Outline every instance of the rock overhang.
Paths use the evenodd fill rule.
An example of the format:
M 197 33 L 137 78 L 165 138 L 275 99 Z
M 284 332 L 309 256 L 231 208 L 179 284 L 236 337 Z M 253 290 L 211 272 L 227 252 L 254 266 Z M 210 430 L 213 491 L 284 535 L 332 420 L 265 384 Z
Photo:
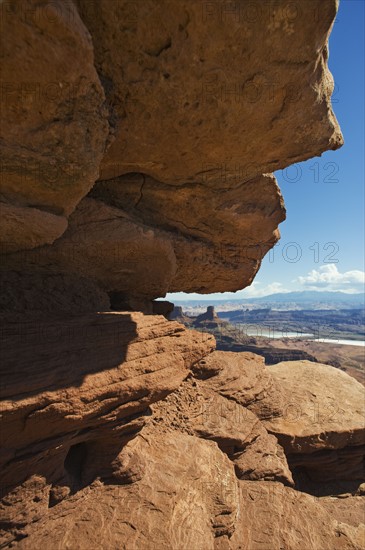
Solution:
M 102 0 L 96 4 L 79 0 L 67 11 L 60 9 L 55 17 L 26 28 L 23 11 L 15 9 L 4 21 L 4 35 L 26 34 L 34 49 L 27 65 L 19 58 L 19 79 L 4 98 L 5 120 L 11 125 L 15 106 L 22 106 L 22 127 L 7 132 L 4 166 L 24 168 L 3 172 L 4 269 L 61 275 L 87 277 L 106 291 L 118 291 L 134 298 L 152 299 L 173 291 L 209 293 L 240 290 L 251 283 L 265 254 L 279 239 L 278 225 L 285 217 L 284 203 L 272 172 L 342 145 L 342 136 L 329 101 L 334 83 L 327 66 L 327 43 L 338 2 L 313 0 L 290 6 L 277 0 L 259 3 L 251 13 L 244 2 L 235 2 L 235 10 L 226 10 L 223 3 L 200 3 L 171 1 L 134 3 Z M 22 88 L 30 70 L 45 87 L 48 79 L 73 84 L 71 97 L 58 93 L 36 113 L 34 102 L 25 102 Z M 57 37 L 57 75 L 49 74 L 40 32 L 51 42 Z M 36 160 L 47 163 L 47 170 L 24 172 Z M 79 77 L 66 62 L 73 56 L 84 83 L 76 87 Z M 52 186 L 44 174 L 49 174 L 56 158 L 59 164 Z M 45 9 L 46 0 L 34 4 L 35 11 Z M 7 62 L 14 62 L 10 39 Z

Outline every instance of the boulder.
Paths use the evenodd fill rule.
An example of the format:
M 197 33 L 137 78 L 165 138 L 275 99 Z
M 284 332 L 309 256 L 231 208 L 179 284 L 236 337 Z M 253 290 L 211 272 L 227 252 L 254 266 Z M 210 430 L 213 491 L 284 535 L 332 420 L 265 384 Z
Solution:
M 311 478 L 320 482 L 333 479 L 364 479 L 365 429 L 365 387 L 352 377 L 340 370 L 328 365 L 306 361 L 282 362 L 267 367 L 268 372 L 280 387 L 286 403 L 282 415 L 265 420 L 265 425 L 269 432 L 275 435 L 285 450 L 290 466 L 304 468 Z
M 288 485 L 293 485 L 292 476 L 287 464 L 284 452 L 274 436 L 268 434 L 266 430 L 255 414 L 233 401 L 225 398 L 206 387 L 206 383 L 188 379 L 175 391 L 162 400 L 152 406 L 153 414 L 152 422 L 161 430 L 177 430 L 206 439 L 215 441 L 219 447 L 234 463 L 236 474 L 239 479 L 262 480 L 276 480 Z

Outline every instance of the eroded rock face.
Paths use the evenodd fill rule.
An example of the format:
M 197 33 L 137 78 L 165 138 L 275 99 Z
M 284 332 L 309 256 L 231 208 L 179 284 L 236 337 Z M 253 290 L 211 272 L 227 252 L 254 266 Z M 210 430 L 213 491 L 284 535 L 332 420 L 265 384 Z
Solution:
M 39 315 L 63 315 L 68 314 L 73 316 L 79 314 L 110 310 L 110 300 L 108 294 L 88 278 L 82 278 L 65 274 L 43 274 L 36 271 L 28 273 L 20 271 L 0 272 L 1 293 L 0 298 L 0 310 L 1 314 L 5 313 L 18 315 L 23 321 L 31 316 L 39 319 Z
M 28 532 L 29 536 L 18 544 L 18 548 L 33 548 L 47 545 L 52 532 L 52 547 L 61 549 L 67 547 L 88 549 L 92 540 L 104 548 L 119 548 L 122 540 L 125 548 L 134 549 L 171 548 L 176 550 L 205 548 L 214 550 L 216 539 L 232 533 L 238 512 L 238 488 L 232 465 L 214 443 L 197 439 L 185 434 L 164 434 L 157 439 L 154 435 L 144 431 L 143 438 L 139 436 L 122 451 L 121 461 L 128 453 L 133 453 L 136 462 L 145 456 L 145 466 L 139 480 L 124 486 L 105 486 L 98 482 L 80 492 L 72 498 L 52 509 L 46 517 Z
M 120 291 L 131 297 L 157 298 L 169 291 L 208 292 L 239 289 L 251 282 L 260 265 L 260 260 L 278 239 L 277 224 L 284 219 L 283 201 L 274 178 L 266 176 L 227 191 L 209 191 L 198 185 L 188 187 L 187 191 L 155 182 L 150 178 L 140 177 L 97 184 L 90 197 L 83 199 L 70 217 L 68 230 L 52 245 L 19 254 L 8 254 L 3 261 L 7 269 L 26 269 L 58 274 L 65 273 L 91 278 L 107 291 Z M 141 198 L 140 184 L 145 189 Z
M 365 417 L 364 410 L 365 396 L 364 387 L 354 379 L 341 371 L 330 366 L 306 361 L 293 361 L 265 366 L 261 357 L 253 354 L 242 352 L 238 353 L 215 351 L 191 367 L 194 373 L 210 389 L 248 409 L 259 417 L 269 433 L 275 435 L 284 450 L 298 487 L 309 492 L 331 494 L 331 487 L 334 492 L 343 492 L 347 481 L 358 483 L 365 479 L 364 463 L 365 443 Z M 248 447 L 250 453 L 255 451 L 255 447 Z M 326 487 L 323 482 L 332 482 Z M 252 462 L 257 464 L 257 456 Z M 321 490 L 315 484 L 322 486 Z M 271 448 L 268 441 L 267 448 Z
M 46 546 L 52 536 L 52 546 L 58 549 L 69 548 L 88 549 L 91 541 L 98 541 L 98 545 L 108 548 L 119 548 L 122 540 L 126 550 L 151 550 L 157 547 L 175 550 L 187 549 L 259 550 L 263 548 L 297 550 L 308 549 L 319 550 L 360 550 L 363 544 L 364 526 L 354 523 L 351 519 L 347 522 L 340 521 L 322 506 L 320 499 L 295 491 L 276 482 L 237 481 L 228 459 L 213 442 L 204 441 L 185 434 L 165 433 L 156 438 L 156 432 L 144 429 L 142 434 L 127 444 L 119 457 L 131 474 L 132 483 L 120 486 L 103 484 L 98 481 L 52 508 L 35 524 L 28 526 L 25 536 L 15 547 L 30 549 Z
M 115 140 L 102 162 L 101 179 L 109 179 L 131 172 L 142 172 L 166 183 L 209 182 L 214 187 L 231 186 L 339 146 L 342 140 L 329 103 L 334 82 L 327 69 L 327 37 L 338 6 L 335 1 L 313 0 L 289 7 L 286 2 L 273 0 L 252 6 L 240 1 L 230 8 L 219 3 L 207 3 L 173 0 L 135 2 L 102 0 L 96 4 L 83 0 L 77 0 L 80 16 L 90 32 L 94 43 L 96 68 L 105 88 L 115 126 Z
M 158 234 L 162 233 L 171 244 L 176 260 L 175 271 L 166 272 L 166 288 L 170 291 L 200 292 L 204 293 L 224 290 L 238 290 L 242 285 L 250 283 L 259 266 L 261 259 L 278 239 L 277 225 L 285 218 L 285 211 L 282 197 L 273 176 L 264 176 L 249 182 L 240 183 L 233 188 L 221 185 L 217 188 L 202 185 L 198 182 L 177 186 L 159 182 L 143 174 L 131 174 L 107 181 L 97 182 L 92 191 L 91 196 L 128 214 L 134 221 L 154 228 L 154 232 Z
M 237 2 L 231 15 L 218 3 L 181 2 L 177 0 L 135 2 L 107 0 L 46 3 L 31 1 L 28 12 L 18 3 L 4 5 L 5 79 L 8 83 L 4 97 L 5 162 L 3 169 L 3 249 L 5 270 L 24 270 L 89 278 L 108 292 L 120 292 L 130 301 L 155 299 L 169 291 L 208 292 L 236 291 L 251 283 L 265 254 L 279 239 L 278 224 L 286 217 L 282 198 L 271 171 L 340 146 L 343 140 L 329 102 L 333 83 L 327 68 L 327 40 L 337 8 L 336 0 L 312 0 L 294 8 L 282 0 L 269 0 L 248 10 L 245 2 Z M 40 89 L 30 93 L 27 84 L 36 82 Z M 10 67 L 18 66 L 16 78 Z M 35 253 L 18 254 L 29 249 Z
M 290 489 L 293 481 L 284 452 L 274 435 L 269 435 L 262 422 L 251 410 L 264 411 L 265 424 L 278 421 L 278 407 L 271 407 L 271 420 L 268 419 L 270 398 L 276 403 L 278 388 L 268 382 L 274 380 L 258 355 L 210 352 L 214 343 L 209 335 L 192 331 L 164 318 L 132 313 L 108 313 L 61 323 L 59 319 L 41 328 L 42 339 L 38 351 L 34 344 L 34 323 L 15 334 L 11 327 L 4 332 L 9 349 L 8 371 L 13 373 L 4 389 L 3 413 L 5 430 L 3 477 L 10 487 L 0 506 L 1 517 L 6 529 L 3 538 L 17 547 L 32 548 L 46 544 L 51 538 L 55 547 L 89 548 L 91 541 L 112 548 L 151 549 L 157 547 L 176 550 L 193 547 L 232 550 L 271 548 L 297 550 L 305 547 L 312 550 L 339 548 L 357 550 L 362 549 L 365 526 L 351 514 L 351 497 L 348 507 Z M 34 364 L 44 366 L 30 383 L 26 376 L 26 361 L 11 369 L 20 340 L 25 352 L 29 339 L 35 353 Z M 57 358 L 51 358 L 44 343 L 56 334 L 58 339 Z M 223 392 L 217 381 L 225 370 L 229 381 Z M 86 369 L 80 371 L 72 361 L 73 355 Z M 66 388 L 57 388 L 64 377 L 71 383 Z M 10 399 L 13 383 L 21 394 Z M 61 328 L 66 329 L 68 341 L 63 343 Z M 85 331 L 90 339 L 81 339 L 80 330 Z M 355 497 L 358 510 L 363 497 Z M 49 353 L 56 347 L 53 341 L 48 347 Z M 187 367 L 192 368 L 197 378 L 191 376 Z M 231 361 L 233 377 L 228 376 Z M 248 400 L 244 402 L 245 387 Z
M 358 495 L 353 496 L 349 495 L 345 498 L 327 497 L 321 498 L 319 501 L 322 507 L 329 511 L 332 516 L 340 522 L 355 526 L 356 527 L 360 526 L 365 523 L 365 493 L 362 496 Z M 365 535 L 365 526 L 364 528 L 364 537 Z
M 77 276 L 89 278 L 96 282 L 106 291 L 124 290 L 124 295 L 154 298 L 168 291 L 168 282 L 176 271 L 176 259 L 173 247 L 166 233 L 135 222 L 130 216 L 117 208 L 108 206 L 94 199 L 88 198 L 82 201 L 69 219 L 69 227 L 65 234 L 51 246 L 45 246 L 35 250 L 6 256 L 5 263 L 14 270 L 24 269 L 25 265 L 30 270 L 41 272 L 44 276 L 48 274 L 68 273 Z
M 95 68 L 93 46 L 89 33 L 72 3 L 58 0 L 51 3 L 46 0 L 30 0 L 26 3 L 18 1 L 3 3 L 1 7 L 2 45 L 2 65 L 1 124 L 2 137 L 1 212 L 2 246 L 3 252 L 33 248 L 46 243 L 51 243 L 64 232 L 67 226 L 67 218 L 81 199 L 90 189 L 98 176 L 100 162 L 105 150 L 109 129 L 104 91 Z
M 216 442 L 221 450 L 231 459 L 235 467 L 236 474 L 239 479 L 262 480 L 276 480 L 288 485 L 293 485 L 292 476 L 287 464 L 284 452 L 274 436 L 268 434 L 266 430 L 255 414 L 248 409 L 233 401 L 225 398 L 209 388 L 207 383 L 191 379 L 186 381 L 174 392 L 165 399 L 157 403 L 152 407 L 153 413 L 153 422 L 161 431 L 180 431 Z
M 51 505 L 86 485 L 98 476 L 119 479 L 119 466 L 113 463 L 124 444 L 140 430 L 149 415 L 148 406 L 177 388 L 189 372 L 189 367 L 212 349 L 215 340 L 211 336 L 186 330 L 183 326 L 159 316 L 146 316 L 136 313 L 105 313 L 81 317 L 14 321 L 8 317 L 2 331 L 1 446 L 2 493 L 14 505 L 11 509 L 3 503 L 2 514 L 6 514 L 7 528 L 21 526 L 33 520 L 34 503 L 29 510 L 29 503 L 41 492 Z
M 243 550 L 258 550 L 269 548 L 275 550 L 286 548 L 293 550 L 300 550 L 304 548 L 321 550 L 346 549 L 358 550 L 362 547 L 365 532 L 364 525 L 358 527 L 339 522 L 326 511 L 320 504 L 320 500 L 277 483 L 271 482 L 257 482 L 241 481 L 240 485 L 241 509 L 241 520 L 230 542 L 229 548 Z
M 169 291 L 212 292 L 241 289 L 251 283 L 263 257 L 279 238 L 278 225 L 286 217 L 283 200 L 272 171 L 340 146 L 343 139 L 329 103 L 333 82 L 327 68 L 327 40 L 337 8 L 336 0 L 313 0 L 290 6 L 284 0 L 250 3 L 198 2 L 171 0 L 131 2 L 127 0 L 27 1 L 1 3 L 5 89 L 2 98 L 4 157 L 1 194 L 2 218 L 2 335 L 1 439 L 1 547 L 106 548 L 181 550 L 276 550 L 361 549 L 363 529 L 343 509 L 290 488 L 295 457 L 318 460 L 317 450 L 342 453 L 335 467 L 336 474 L 347 465 L 358 475 L 362 428 L 343 419 L 332 433 L 327 423 L 313 432 L 305 421 L 299 433 L 286 430 L 285 406 L 297 380 L 292 369 L 283 379 L 266 368 L 262 359 L 255 355 L 214 352 L 214 338 L 158 316 L 145 316 L 132 310 L 169 314 L 172 305 L 151 302 Z M 341 406 L 356 410 L 348 398 L 354 388 L 346 381 Z M 298 436 L 308 452 L 300 454 L 293 452 Z M 303 407 L 314 401 L 305 393 Z M 314 385 L 299 375 L 300 384 Z
M 192 367 L 197 376 L 204 378 L 208 377 L 207 384 L 211 389 L 249 409 L 261 419 L 270 418 L 282 415 L 284 407 L 284 400 L 278 384 L 264 365 L 264 359 L 260 356 L 250 353 L 240 353 L 216 351 Z

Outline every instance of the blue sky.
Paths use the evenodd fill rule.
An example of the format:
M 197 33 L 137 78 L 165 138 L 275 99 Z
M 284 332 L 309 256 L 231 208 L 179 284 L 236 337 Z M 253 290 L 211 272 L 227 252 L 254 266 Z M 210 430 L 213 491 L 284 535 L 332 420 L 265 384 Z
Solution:
M 364 188 L 364 48 L 365 0 L 342 0 L 329 43 L 329 66 L 335 80 L 335 90 L 332 97 L 333 107 L 344 135 L 345 143 L 341 150 L 325 152 L 322 156 L 275 173 L 284 197 L 287 210 L 287 220 L 280 225 L 281 239 L 272 252 L 265 257 L 253 285 L 236 293 L 213 294 L 204 296 L 193 294 L 168 294 L 166 298 L 174 299 L 250 297 L 275 292 L 312 289 L 357 292 L 364 291 L 364 209 L 365 205 Z

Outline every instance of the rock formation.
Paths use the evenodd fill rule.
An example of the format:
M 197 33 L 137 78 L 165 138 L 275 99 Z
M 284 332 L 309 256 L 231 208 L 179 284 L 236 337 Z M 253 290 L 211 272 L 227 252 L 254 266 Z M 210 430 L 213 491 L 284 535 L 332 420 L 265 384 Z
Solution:
M 247 344 L 235 342 L 233 337 L 228 336 L 221 331 L 219 332 L 217 340 L 217 349 L 224 351 L 245 352 L 249 352 L 263 356 L 267 365 L 276 364 L 285 361 L 294 361 L 307 360 L 313 362 L 317 362 L 317 358 L 305 351 L 291 348 L 278 348 L 273 345 L 263 345 L 253 337 L 247 337 L 248 343 Z
M 22 486 L 29 498 L 42 492 L 41 506 L 48 508 L 91 482 L 97 477 L 113 480 L 116 484 L 121 475 L 122 483 L 125 478 L 118 457 L 123 445 L 140 430 L 149 414 L 149 405 L 177 388 L 188 374 L 188 368 L 213 348 L 214 340 L 210 335 L 189 331 L 177 323 L 168 321 L 160 316 L 144 316 L 140 313 L 106 313 L 49 320 L 12 321 L 8 318 L 2 334 L 3 353 L 1 380 L 2 417 L 1 430 L 3 452 L 1 456 L 2 488 L 12 503 Z M 13 531 L 30 522 L 40 513 L 23 498 L 10 508 L 3 507 L 7 524 Z
M 174 308 L 169 317 L 172 320 L 174 320 L 181 323 L 185 325 L 189 325 L 191 324 L 191 320 L 188 316 L 183 313 L 183 308 L 180 306 L 174 306 Z
M 198 328 L 199 327 L 210 329 L 213 328 L 217 328 L 221 325 L 227 324 L 225 320 L 220 319 L 215 310 L 214 306 L 208 306 L 206 312 L 201 314 L 196 317 L 193 323 L 193 326 Z
M 365 418 L 364 414 L 365 394 L 364 386 L 345 373 L 330 366 L 306 361 L 283 362 L 266 368 L 278 384 L 285 397 L 285 409 L 282 416 L 270 419 L 265 422 L 266 428 L 278 438 L 286 453 L 291 467 L 305 472 L 309 478 L 318 482 L 336 480 L 363 480 L 365 476 Z
M 340 146 L 343 139 L 329 103 L 334 82 L 327 68 L 327 40 L 336 11 L 336 0 L 312 0 L 291 11 L 283 1 L 271 0 L 248 12 L 244 2 L 238 2 L 232 17 L 218 4 L 174 0 L 135 2 L 105 0 L 95 3 L 84 0 L 66 1 L 28 0 L 26 10 L 23 2 L 15 0 L 2 6 L 5 92 L 2 97 L 4 144 L 2 200 L 3 270 L 62 274 L 91 279 L 108 292 L 118 291 L 133 300 L 161 297 L 168 291 L 209 292 L 241 289 L 251 283 L 263 257 L 279 238 L 278 226 L 285 214 L 281 195 L 271 171 Z M 47 53 L 48 45 L 53 50 L 51 59 Z
M 285 407 L 284 397 L 279 386 L 264 364 L 263 358 L 251 353 L 216 352 L 203 359 L 192 367 L 197 376 L 208 379 L 207 383 L 211 388 L 227 398 L 233 400 L 241 405 L 250 409 L 262 420 L 282 415 Z
M 216 441 L 220 449 L 227 454 L 234 464 L 238 478 L 256 480 L 260 479 L 277 480 L 289 485 L 293 484 L 292 476 L 287 464 L 283 450 L 277 443 L 277 439 L 268 433 L 256 415 L 248 409 L 233 401 L 227 399 L 209 388 L 208 384 L 194 380 L 185 382 L 172 394 L 163 401 L 156 403 L 152 408 L 154 415 L 153 422 L 164 430 L 177 430 L 209 440 Z
M 170 0 L 132 2 L 125 0 L 13 0 L 1 3 L 3 84 L 1 100 L 3 156 L 1 190 L 1 299 L 2 343 L 0 548 L 102 548 L 196 550 L 303 550 L 361 549 L 364 533 L 359 512 L 352 516 L 347 505 L 329 497 L 345 492 L 358 511 L 363 500 L 360 471 L 364 432 L 359 387 L 334 369 L 305 363 L 266 368 L 263 359 L 253 354 L 217 352 L 213 336 L 167 320 L 173 305 L 154 301 L 170 291 L 210 293 L 243 288 L 251 283 L 264 256 L 279 238 L 278 224 L 285 218 L 284 202 L 272 171 L 341 146 L 342 136 L 330 104 L 333 82 L 327 67 L 328 38 L 337 10 L 337 0 L 309 0 L 294 6 L 282 0 L 231 3 Z M 337 423 L 311 426 L 305 416 L 297 426 L 289 425 L 285 415 L 289 395 L 297 395 L 302 408 L 334 402 L 345 411 Z M 334 467 L 332 474 L 343 477 L 344 488 L 318 496 L 301 478 L 303 467 L 313 478 Z M 212 310 L 207 322 L 218 322 Z
M 262 548 L 319 549 L 331 550 L 337 548 L 360 550 L 364 543 L 363 495 L 349 496 L 345 499 L 325 497 L 319 498 L 291 488 L 293 482 L 286 458 L 274 435 L 269 435 L 259 418 L 246 407 L 229 397 L 224 397 L 208 383 L 216 374 L 205 380 L 190 376 L 173 392 L 174 381 L 168 389 L 171 393 L 161 400 L 161 394 L 151 406 L 150 413 L 130 416 L 122 426 L 113 412 L 113 421 L 106 414 L 100 427 L 71 434 L 73 445 L 66 455 L 62 444 L 45 458 L 33 455 L 33 462 L 60 464 L 60 471 L 34 475 L 8 493 L 3 500 L 2 513 L 8 528 L 4 541 L 17 541 L 15 547 L 32 549 L 48 544 L 51 537 L 54 548 L 88 548 L 95 541 L 103 547 L 116 548 L 122 541 L 126 548 L 173 548 L 210 548 L 258 550 Z M 167 324 L 159 318 L 163 345 L 168 345 Z M 95 426 L 95 420 L 88 421 L 72 415 L 69 422 Z M 134 355 L 142 353 L 144 341 L 133 341 Z M 207 357 L 219 364 L 226 354 L 215 352 Z M 143 318 L 151 326 L 158 318 L 140 316 L 137 324 L 142 327 Z M 303 362 L 293 374 L 293 378 L 309 367 Z M 158 355 L 150 355 L 145 359 L 150 365 L 158 359 Z M 328 381 L 331 374 L 336 378 L 336 370 L 328 366 Z M 184 330 L 181 337 L 200 334 Z M 86 443 L 84 448 L 75 442 L 83 438 Z M 209 342 L 205 341 L 200 348 L 202 354 Z M 70 439 L 63 438 L 64 446 L 69 447 Z M 97 469 L 99 474 L 94 481 L 90 481 Z M 260 406 L 260 400 L 257 396 L 252 399 Z M 59 477 L 64 463 L 64 477 Z M 136 400 L 130 403 L 137 410 Z M 247 361 L 255 358 L 248 354 Z

